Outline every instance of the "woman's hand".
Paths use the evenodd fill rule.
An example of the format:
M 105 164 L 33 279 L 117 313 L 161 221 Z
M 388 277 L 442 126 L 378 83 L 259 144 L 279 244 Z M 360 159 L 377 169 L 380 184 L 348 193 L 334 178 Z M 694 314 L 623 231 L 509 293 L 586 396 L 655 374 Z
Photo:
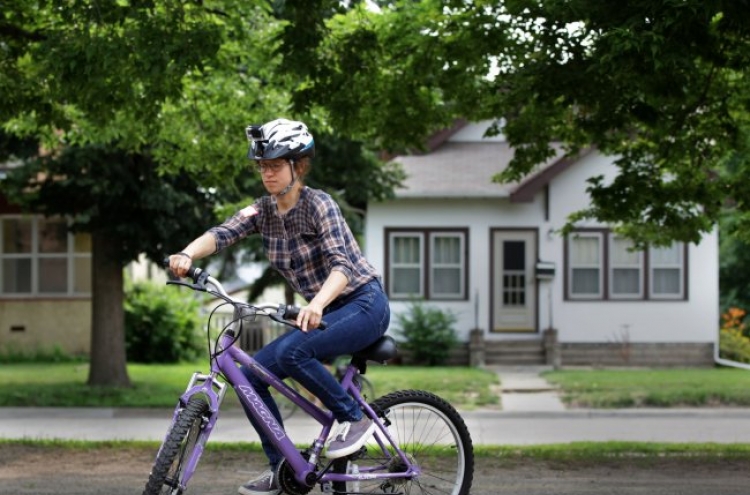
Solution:
M 182 253 L 174 254 L 169 256 L 169 268 L 177 277 L 182 278 L 186 276 L 188 271 L 192 265 L 193 261 L 191 257 L 187 253 L 181 252 Z
M 324 308 L 318 304 L 313 300 L 306 306 L 301 308 L 295 323 L 303 332 L 317 328 L 322 320 L 323 310 Z

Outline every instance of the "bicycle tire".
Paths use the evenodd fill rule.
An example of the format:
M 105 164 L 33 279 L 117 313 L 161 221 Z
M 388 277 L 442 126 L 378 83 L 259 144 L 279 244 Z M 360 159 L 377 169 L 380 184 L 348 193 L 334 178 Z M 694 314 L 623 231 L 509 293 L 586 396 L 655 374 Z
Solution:
M 297 410 L 299 406 L 273 388 L 274 387 L 269 387 L 271 394 L 275 401 L 281 415 L 282 421 L 286 420 L 292 416 Z M 293 389 L 299 393 L 300 388 L 296 381 L 290 378 L 284 379 L 284 382 Z
M 180 488 L 183 484 L 183 467 L 195 448 L 202 429 L 203 419 L 210 409 L 207 401 L 201 397 L 192 397 L 184 408 L 179 412 L 159 450 L 144 491 L 142 495 L 158 495 L 162 494 L 179 495 L 184 491 Z
M 460 415 L 448 402 L 429 392 L 414 390 L 404 390 L 385 395 L 372 403 L 372 407 L 387 426 L 391 436 L 411 461 L 419 466 L 421 475 L 412 479 L 396 478 L 381 480 L 363 480 L 346 484 L 345 492 L 370 493 L 401 493 L 416 494 L 436 493 L 456 495 L 469 495 L 473 480 L 474 462 L 473 445 L 468 429 Z M 376 441 L 377 430 L 360 455 L 351 456 L 347 462 L 337 462 L 333 467 L 340 472 L 352 469 L 352 463 L 356 464 L 359 472 L 404 471 L 403 463 L 395 455 L 391 446 L 385 454 Z M 342 483 L 335 483 L 334 492 L 341 493 Z

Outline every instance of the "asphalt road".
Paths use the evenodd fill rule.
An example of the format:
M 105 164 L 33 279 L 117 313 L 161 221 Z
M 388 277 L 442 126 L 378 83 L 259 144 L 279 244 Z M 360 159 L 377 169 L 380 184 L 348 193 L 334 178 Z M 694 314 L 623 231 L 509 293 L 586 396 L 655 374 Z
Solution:
M 727 460 L 709 461 L 687 457 L 654 460 L 620 459 L 594 465 L 583 463 L 554 463 L 530 460 L 506 460 L 483 457 L 477 459 L 472 495 L 713 495 L 746 495 L 750 486 L 750 475 L 745 462 Z M 0 495 L 130 495 L 142 492 L 156 451 L 148 447 L 109 447 L 77 449 L 23 445 L 4 445 L 0 451 Z M 263 469 L 265 464 L 262 454 L 231 451 L 208 450 L 186 494 L 227 495 L 236 493 L 237 487 Z M 321 493 L 317 488 L 310 493 Z

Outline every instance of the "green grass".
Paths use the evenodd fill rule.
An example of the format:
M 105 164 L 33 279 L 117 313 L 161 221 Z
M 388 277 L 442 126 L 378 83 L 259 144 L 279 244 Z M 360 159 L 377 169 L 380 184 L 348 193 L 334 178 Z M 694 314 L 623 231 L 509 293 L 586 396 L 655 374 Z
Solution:
M 196 371 L 206 372 L 208 366 L 203 362 L 192 364 L 166 365 L 149 365 L 129 364 L 128 373 L 132 384 L 130 388 L 87 387 L 88 363 L 33 363 L 3 364 L 0 368 L 0 407 L 16 406 L 99 407 L 172 407 L 179 396 L 184 390 L 191 375 Z M 498 398 L 492 388 L 498 381 L 497 376 L 491 372 L 468 367 L 430 368 L 393 366 L 370 366 L 366 375 L 374 384 L 377 396 L 396 390 L 413 389 L 432 391 L 452 403 L 455 407 L 465 410 L 497 404 Z M 240 407 L 233 393 L 228 393 L 225 402 L 225 408 Z
M 708 369 L 618 370 L 570 370 L 547 372 L 543 374 L 546 379 L 561 388 L 564 402 L 572 407 L 604 408 L 659 407 L 750 406 L 750 372 L 742 369 L 728 368 L 712 368 Z

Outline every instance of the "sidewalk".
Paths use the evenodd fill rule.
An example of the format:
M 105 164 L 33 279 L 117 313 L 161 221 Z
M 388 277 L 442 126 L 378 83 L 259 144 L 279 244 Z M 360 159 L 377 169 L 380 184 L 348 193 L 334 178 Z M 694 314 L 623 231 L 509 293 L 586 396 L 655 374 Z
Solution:
M 582 410 L 566 410 L 553 388 L 538 376 L 540 369 L 515 368 L 494 370 L 500 374 L 503 410 L 460 411 L 476 445 L 523 445 L 565 443 L 577 441 L 610 441 L 750 443 L 750 409 L 740 408 Z M 141 440 L 162 441 L 173 411 L 162 409 L 88 408 L 0 408 L 0 438 L 15 439 Z M 225 442 L 257 442 L 257 437 L 242 411 L 224 411 L 210 440 Z M 285 423 L 287 430 L 294 442 L 307 443 L 317 432 L 316 423 L 297 413 Z

